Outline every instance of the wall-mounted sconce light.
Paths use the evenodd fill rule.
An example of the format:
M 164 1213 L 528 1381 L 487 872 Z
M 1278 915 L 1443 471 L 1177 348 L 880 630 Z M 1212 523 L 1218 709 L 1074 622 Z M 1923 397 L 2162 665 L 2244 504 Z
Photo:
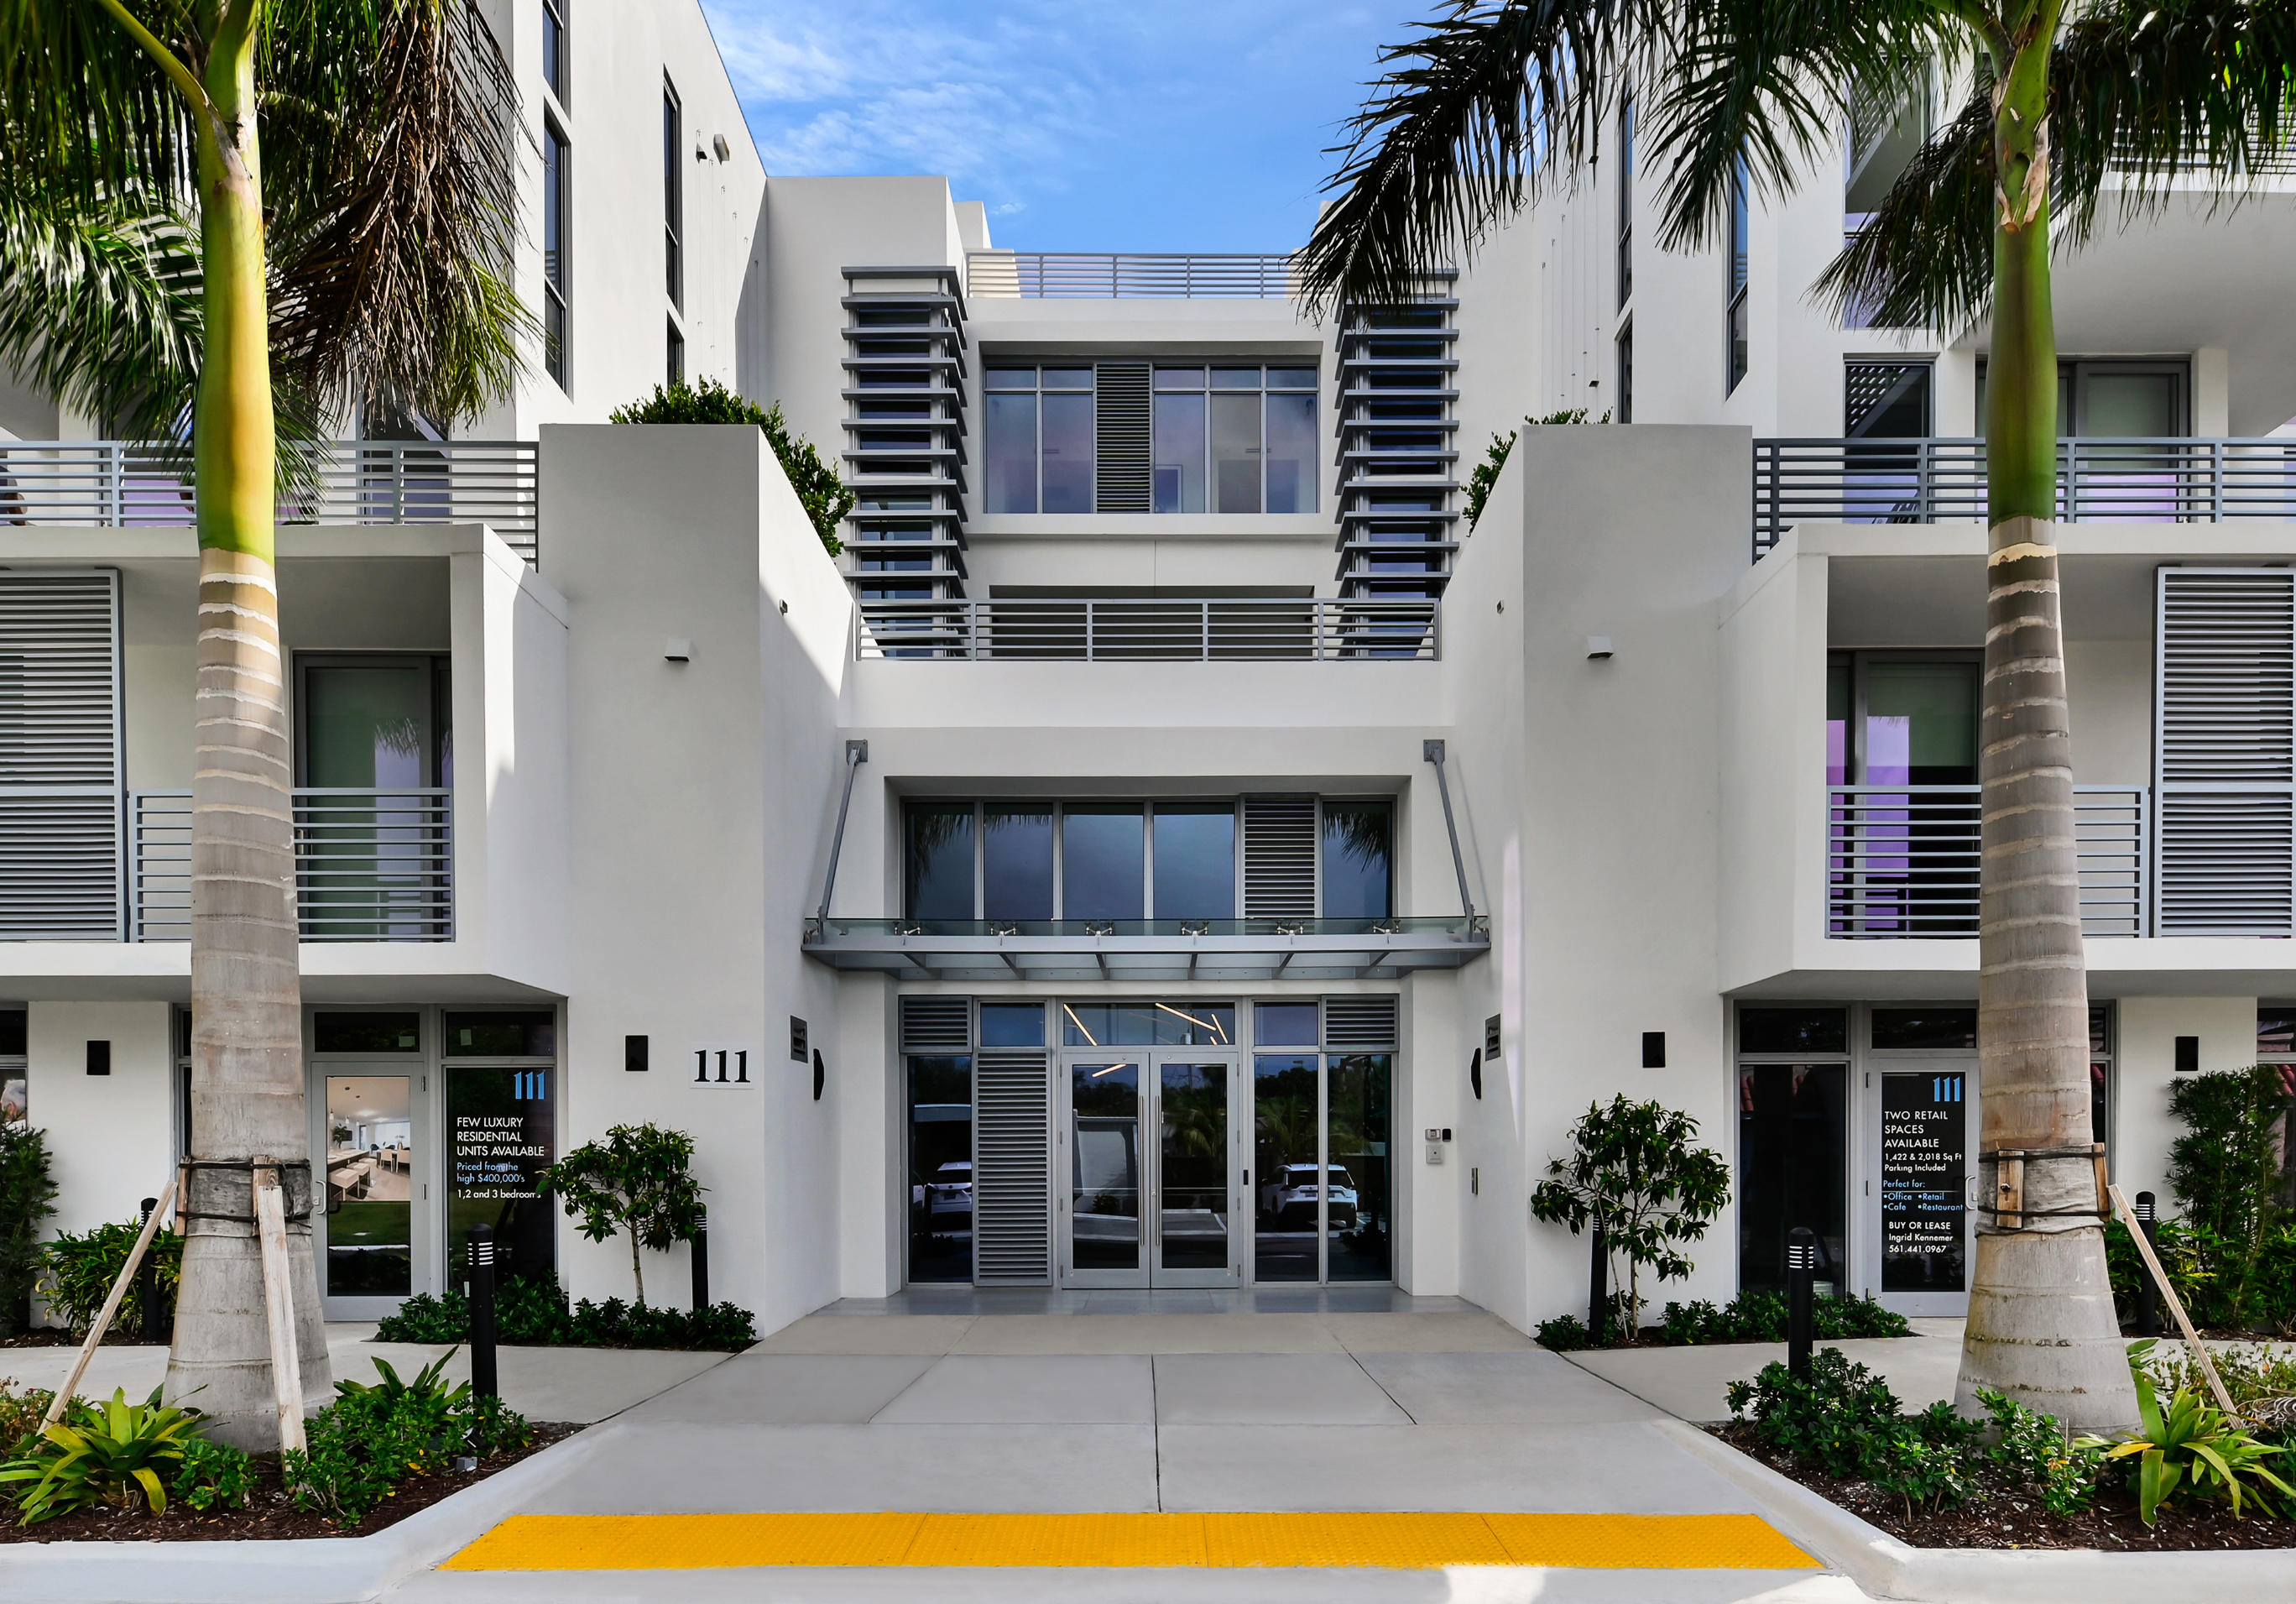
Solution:
M 1611 637 L 1604 636 L 1591 635 L 1586 637 L 1587 656 L 1589 661 L 1598 661 L 1608 660 L 1613 656 L 1613 649 Z
M 667 637 L 664 649 L 665 661 L 675 663 L 688 663 L 692 657 L 692 643 L 689 637 Z
M 817 1048 L 811 1050 L 811 1062 L 813 1079 L 813 1100 L 817 1101 L 821 1100 L 824 1090 L 826 1072 L 824 1059 Z

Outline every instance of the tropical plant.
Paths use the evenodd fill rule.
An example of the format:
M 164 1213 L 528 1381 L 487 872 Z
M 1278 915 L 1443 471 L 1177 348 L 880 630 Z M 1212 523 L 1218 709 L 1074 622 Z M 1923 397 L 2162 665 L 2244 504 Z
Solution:
M 378 1385 L 339 1384 L 338 1397 L 307 1421 L 307 1448 L 282 1455 L 282 1478 L 297 1508 L 325 1516 L 340 1526 L 356 1526 L 406 1482 L 445 1471 L 465 1452 L 482 1457 L 527 1447 L 536 1435 L 523 1418 L 495 1398 L 473 1398 L 467 1383 L 449 1387 L 442 1381 L 443 1358 L 410 1383 L 402 1381 L 384 1361 L 375 1361 L 382 1379 Z
M 289 763 L 274 555 L 281 439 L 311 438 L 357 406 L 419 414 L 439 426 L 472 415 L 512 383 L 528 322 L 510 285 L 517 231 L 515 81 L 477 9 L 446 0 L 0 0 L 0 357 L 39 388 L 139 439 L 179 450 L 188 424 L 200 562 L 195 775 L 190 843 L 193 1155 L 211 1165 L 308 1156 Z M 201 1167 L 184 1203 L 211 1222 L 188 1246 L 168 1386 L 171 1396 L 199 1394 L 220 1430 L 259 1440 L 275 1419 L 270 1378 L 246 1356 L 266 1352 L 263 1281 L 244 1170 Z M 327 1356 L 308 1234 L 294 1233 L 291 1281 L 307 1385 L 324 1386 Z
M 41 1222 L 52 1213 L 57 1189 L 51 1174 L 44 1132 L 20 1121 L 0 1121 L 0 1338 L 18 1336 L 29 1323 L 29 1301 L 41 1271 L 42 1254 L 38 1240 Z
M 1666 1304 L 1659 1335 L 1665 1343 L 1681 1345 L 1743 1342 L 1777 1342 L 1787 1340 L 1788 1300 L 1783 1293 L 1747 1290 L 1719 1308 L 1706 1301 Z M 1910 1328 L 1905 1317 L 1865 1296 L 1815 1298 L 1812 1306 L 1813 1337 L 1819 1340 L 1906 1336 Z
M 2238 1414 L 2258 1428 L 2260 1435 L 2296 1448 L 2296 1352 L 2265 1345 L 2242 1344 L 2223 1345 L 2211 1352 L 2211 1363 Z M 2156 1389 L 2174 1394 L 2205 1386 L 2205 1375 L 2183 1344 L 2146 1344 L 2136 1356 L 2153 1378 Z
M 1631 1340 L 1640 1325 L 1639 1277 L 1646 1266 L 1661 1280 L 1686 1278 L 1695 1265 L 1680 1247 L 1702 1238 L 1729 1197 L 1729 1167 L 1718 1153 L 1692 1145 L 1698 1130 L 1694 1118 L 1655 1102 L 1632 1103 L 1620 1094 L 1607 1106 L 1593 1105 L 1571 1130 L 1572 1155 L 1549 1161 L 1548 1178 L 1534 1189 L 1529 1205 L 1536 1219 L 1567 1224 L 1574 1236 L 1599 1222 L 1611 1253 L 1625 1257 L 1628 1274 L 1615 1294 L 1620 1331 Z
M 31 1483 L 19 1498 L 22 1525 L 31 1525 L 95 1502 L 132 1503 L 139 1494 L 155 1515 L 164 1509 L 168 1499 L 161 1475 L 174 1473 L 198 1429 L 194 1412 L 161 1404 L 158 1388 L 144 1404 L 130 1404 L 119 1388 L 109 1402 L 93 1405 L 76 1399 L 62 1420 L 44 1427 L 24 1453 L 0 1467 L 0 1483 Z
M 2292 1102 L 2284 1065 L 2259 1065 L 2247 1069 L 2178 1077 L 2170 1090 L 2169 1111 L 2185 1128 L 2171 1145 L 2167 1180 L 2184 1209 L 2184 1223 L 2195 1238 L 2202 1267 L 2212 1283 L 2212 1312 L 2226 1324 L 2247 1322 L 2259 1262 L 2279 1216 L 2278 1196 L 2284 1168 L 2283 1147 Z
M 2251 1502 L 2267 1514 L 2296 1512 L 2296 1489 L 2279 1475 L 2272 1464 L 2295 1451 L 2262 1440 L 2251 1429 L 2233 1423 L 2196 1385 L 2178 1388 L 2163 1406 L 2144 1361 L 2152 1344 L 2140 1341 L 2128 1348 L 2129 1364 L 2139 1408 L 2140 1431 L 2117 1442 L 2096 1436 L 2081 1439 L 2081 1445 L 2102 1452 L 2107 1461 L 2134 1460 L 2132 1480 L 2144 1524 L 2156 1525 L 2158 1506 L 2183 1494 L 2227 1503 L 2237 1518 Z
M 128 1258 L 143 1228 L 137 1221 L 106 1222 L 80 1234 L 61 1233 L 45 1246 L 40 1292 L 48 1307 L 77 1336 L 88 1331 Z M 154 1233 L 145 1254 L 163 1325 L 172 1320 L 177 1298 L 184 1238 L 163 1226 Z M 130 1283 L 111 1324 L 114 1330 L 131 1334 L 143 1328 L 146 1281 L 141 1271 Z
M 648 1124 L 611 1126 L 603 1140 L 585 1143 L 537 1177 L 537 1185 L 558 1195 L 567 1215 L 578 1217 L 583 1236 L 602 1243 L 621 1230 L 628 1233 L 637 1303 L 644 1304 L 641 1249 L 662 1250 L 694 1237 L 701 1224 L 702 1188 L 689 1172 L 693 1143 L 689 1134 Z
M 2296 36 L 2282 0 L 1456 0 L 1382 57 L 1386 75 L 1353 123 L 1326 207 L 1300 263 L 1309 304 L 1401 305 L 1500 222 L 1585 173 L 1632 95 L 1642 172 L 1657 176 L 1658 241 L 1669 250 L 1711 244 L 1738 190 L 1781 196 L 1816 173 L 1838 173 L 1839 130 L 1852 104 L 1906 105 L 1939 70 L 1964 95 L 1814 289 L 1838 310 L 1860 304 L 1877 324 L 1959 331 L 1987 323 L 1988 582 L 1980 942 L 1980 1147 L 2066 1154 L 2025 1163 L 2023 1199 L 2047 1228 L 1986 1229 L 1978 1236 L 1958 1402 L 1973 1413 L 1983 1385 L 2095 1427 L 2129 1424 L 2136 1410 L 2112 1316 L 2100 1230 L 2061 1213 L 2092 1206 L 2086 976 L 2055 546 L 2058 380 L 2051 294 L 2051 251 L 2088 243 L 2109 191 L 2123 216 L 2159 208 L 2201 180 L 2238 186 L 2273 166 L 2296 122 Z
M 391 1364 L 378 1356 L 372 1361 L 381 1379 L 373 1383 L 363 1383 L 347 1378 L 337 1380 L 336 1388 L 339 1397 L 373 1395 L 393 1408 L 409 1398 L 426 1403 L 443 1402 L 449 1410 L 462 1407 L 468 1399 L 471 1385 L 467 1380 L 451 1386 L 444 1379 L 444 1370 L 456 1350 L 451 1349 L 417 1374 L 412 1381 L 403 1380 Z
M 170 1486 L 177 1500 L 198 1512 L 243 1507 L 259 1480 L 252 1458 L 241 1449 L 193 1435 L 184 1442 L 179 1467 Z
M 1471 531 L 1476 526 L 1520 432 L 1512 430 L 1503 437 L 1494 432 L 1484 461 L 1472 470 L 1465 495 L 1464 510 Z M 1526 425 L 1584 425 L 1589 421 L 1587 407 L 1562 409 L 1537 418 L 1525 417 Z M 1607 424 L 1611 415 L 1606 410 L 1598 422 Z
M 790 429 L 779 402 L 763 409 L 718 381 L 705 376 L 691 386 L 682 382 L 656 386 L 652 397 L 613 410 L 609 420 L 616 424 L 754 424 L 764 432 L 805 513 L 828 553 L 833 556 L 843 549 L 838 531 L 858 498 L 808 439 Z

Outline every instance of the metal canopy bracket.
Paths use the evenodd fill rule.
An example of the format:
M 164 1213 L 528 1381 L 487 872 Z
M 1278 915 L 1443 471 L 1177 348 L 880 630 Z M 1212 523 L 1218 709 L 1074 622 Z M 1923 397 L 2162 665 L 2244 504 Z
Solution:
M 1435 767 L 1448 838 L 1464 910 L 1471 931 L 1474 928 L 1477 919 L 1471 895 L 1451 801 L 1448 792 L 1446 770 L 1446 743 L 1440 739 L 1429 739 L 1423 742 L 1423 759 Z
M 828 917 L 853 788 L 859 764 L 868 761 L 868 742 L 863 739 L 849 739 L 845 744 L 846 769 L 844 782 L 823 893 L 810 935 L 817 936 L 824 927 Z

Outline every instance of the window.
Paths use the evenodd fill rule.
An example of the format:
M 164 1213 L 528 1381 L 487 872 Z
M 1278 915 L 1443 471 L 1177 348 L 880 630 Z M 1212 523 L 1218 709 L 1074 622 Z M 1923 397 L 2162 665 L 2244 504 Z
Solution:
M 1313 513 L 1317 507 L 1316 372 L 1313 366 L 1158 366 L 1148 397 L 1137 394 L 1147 370 L 1140 364 L 1057 366 L 1000 364 L 988 367 L 984 382 L 988 513 L 1078 514 L 1146 510 L 1160 513 Z M 1132 477 L 1143 455 L 1149 460 L 1145 487 Z
M 1981 661 L 1977 653 L 1836 653 L 1829 660 L 1828 783 L 1872 786 L 1974 786 L 1978 780 L 1977 736 Z
M 569 226 L 569 143 L 554 120 L 545 119 L 544 132 L 543 218 L 545 367 L 562 390 L 570 389 L 568 359 L 570 251 Z
M 676 319 L 674 316 L 667 320 L 665 371 L 667 383 L 673 386 L 682 383 L 685 378 L 685 339 Z
M 569 103 L 567 75 L 566 39 L 563 0 L 541 0 L 541 49 L 543 75 L 545 84 L 562 108 Z
M 1976 652 L 1836 653 L 1829 658 L 1827 749 L 1829 805 L 1828 934 L 1844 937 L 1962 936 L 1978 934 L 1976 877 L 1981 829 L 1977 786 L 1981 658 Z
M 1633 423 L 1634 340 L 1632 324 L 1629 320 L 1621 328 L 1617 339 L 1617 394 L 1615 415 L 1618 424 L 1626 424 Z
M 1094 370 L 1088 366 L 1062 367 L 1003 366 L 988 369 L 985 388 L 988 473 L 985 509 L 989 513 L 1032 513 L 1088 514 L 1094 511 L 1095 417 Z
M 0 1123 L 24 1121 L 28 1116 L 28 1011 L 20 1008 L 0 1009 Z
M 1728 241 L 1729 264 L 1726 317 L 1726 360 L 1727 372 L 1726 393 L 1734 391 L 1745 376 L 1749 366 L 1748 287 L 1750 172 L 1742 157 L 1734 169 L 1728 204 Z
M 671 305 L 682 308 L 683 166 L 680 102 L 673 86 L 665 79 L 662 107 L 663 132 L 666 292 Z
M 444 1015 L 440 1032 L 445 1067 L 449 1277 L 457 1281 L 468 1272 L 468 1230 L 479 1222 L 491 1225 L 496 1238 L 497 1273 L 537 1279 L 554 1273 L 556 1206 L 537 1180 L 554 1157 L 557 1037 L 555 1013 L 547 1011 L 455 1012 Z
M 1385 919 L 1391 914 L 1391 802 L 1382 800 L 1324 802 L 1321 851 L 1322 916 L 1328 918 Z
M 1742 1008 L 1739 1012 L 1738 1113 L 1739 1279 L 1742 1290 L 1784 1290 L 1787 1232 L 1795 1225 L 1808 1225 L 1818 1236 L 1821 1258 L 1816 1278 L 1824 1293 L 1838 1291 L 1845 1281 L 1847 1238 L 1847 1014 L 1841 1008 Z
M 973 1279 L 972 1154 L 973 1147 L 971 1056 L 911 1057 L 907 1058 L 909 1104 L 909 1279 L 914 1282 L 970 1282 Z
M 2177 438 L 2188 433 L 2189 367 L 2182 360 L 2140 361 L 2066 358 L 2058 366 L 2058 425 L 2061 437 Z M 1987 413 L 1988 361 L 1980 357 L 1977 367 L 1976 414 L 1981 428 Z
M 1622 100 L 1620 111 L 1619 182 L 1617 202 L 1617 305 L 1624 308 L 1632 295 L 1632 244 L 1635 104 L 1630 89 Z
M 2258 1008 L 2257 1061 L 2276 1065 L 2281 1073 L 2283 1095 L 2296 1095 L 2296 1003 L 2261 1001 Z M 2296 1208 L 2296 1106 L 2284 1115 L 2279 1145 L 2283 1165 L 2277 1200 L 2282 1208 Z M 2098 1049 L 2093 1046 L 2092 1057 L 2099 1057 Z

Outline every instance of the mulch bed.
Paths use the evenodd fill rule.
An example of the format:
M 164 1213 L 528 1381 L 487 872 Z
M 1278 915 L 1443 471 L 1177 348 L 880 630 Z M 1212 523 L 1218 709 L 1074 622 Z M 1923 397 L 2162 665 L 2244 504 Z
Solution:
M 85 1333 L 76 1335 L 62 1328 L 30 1328 L 16 1336 L 0 1339 L 0 1349 L 64 1347 L 78 1348 L 85 1340 Z M 138 1334 L 116 1328 L 106 1334 L 101 1346 L 165 1346 L 164 1343 L 157 1345 L 146 1343 Z
M 1861 1482 L 1844 1482 L 1798 1466 L 1789 1456 L 1756 1439 L 1751 1427 L 1742 1424 L 1709 1428 L 1731 1445 L 1912 1546 L 1936 1549 L 2090 1549 L 2112 1551 L 2183 1551 L 2296 1548 L 2296 1522 L 2251 1515 L 2235 1520 L 2227 1506 L 2189 1504 L 2160 1508 L 2157 1526 L 2147 1527 L 2140 1518 L 2134 1494 L 2111 1487 L 2084 1513 L 2068 1518 L 2051 1515 L 2035 1501 L 1998 1493 L 1948 1510 L 1908 1512 L 1905 1501 Z
M 372 1534 L 512 1466 L 581 1429 L 570 1424 L 537 1425 L 534 1446 L 486 1460 L 471 1472 L 447 1472 L 407 1483 L 355 1526 L 338 1526 L 322 1516 L 295 1509 L 281 1489 L 276 1455 L 258 1456 L 256 1462 L 261 1482 L 243 1509 L 200 1514 L 171 1498 L 164 1513 L 154 1517 L 142 1501 L 127 1509 L 99 1506 L 57 1517 L 32 1526 L 0 1523 L 0 1543 L 68 1542 L 170 1542 L 358 1537 Z

